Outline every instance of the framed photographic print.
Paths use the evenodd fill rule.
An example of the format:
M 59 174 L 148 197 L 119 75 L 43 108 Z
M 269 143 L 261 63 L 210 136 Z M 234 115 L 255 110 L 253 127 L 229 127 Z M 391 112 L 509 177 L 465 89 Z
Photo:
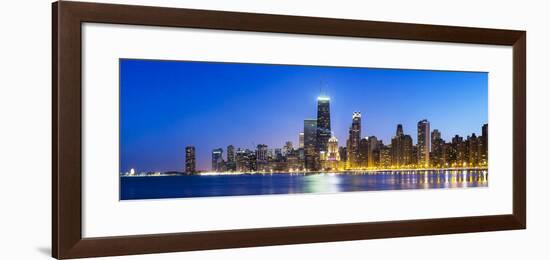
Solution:
M 53 3 L 53 256 L 60 259 L 86 257 L 396 237 L 519 229 L 525 229 L 525 136 L 526 32 L 521 31 L 258 14 L 60 1 Z

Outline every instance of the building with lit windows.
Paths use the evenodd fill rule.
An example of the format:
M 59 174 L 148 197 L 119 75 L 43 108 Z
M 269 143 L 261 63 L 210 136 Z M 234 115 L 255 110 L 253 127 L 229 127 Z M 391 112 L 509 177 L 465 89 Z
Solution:
M 330 97 L 317 97 L 317 130 L 316 134 L 318 150 L 326 153 L 328 149 L 328 141 L 331 136 L 331 131 L 330 108 Z
M 259 171 L 267 171 L 269 170 L 268 165 L 268 146 L 264 144 L 258 144 L 256 150 L 256 169 Z
M 357 167 L 359 164 L 359 147 L 361 139 L 361 112 L 353 112 L 352 117 L 352 123 L 349 129 L 349 134 L 347 142 L 347 158 L 349 167 Z
M 368 139 L 368 144 L 367 163 L 367 167 L 374 167 L 378 166 L 379 160 L 379 149 L 380 143 L 378 139 L 374 136 L 370 136 Z
M 233 145 L 229 145 L 228 147 L 227 145 L 227 156 L 226 167 L 228 171 L 236 171 L 236 161 L 235 148 Z
M 305 162 L 305 166 L 306 170 L 311 171 L 316 171 L 320 169 L 320 154 L 318 149 L 317 140 L 317 120 L 313 119 L 305 119 L 304 122 L 304 142 Z
M 418 122 L 417 127 L 417 161 L 418 165 L 421 165 L 426 167 L 430 165 L 430 124 L 428 120 L 425 119 Z
M 187 146 L 185 149 L 185 172 L 189 174 L 197 172 L 196 171 L 196 154 L 195 147 L 193 146 Z
M 212 171 L 217 172 L 219 172 L 224 171 L 223 166 L 224 163 L 223 158 L 223 149 L 221 148 L 217 148 L 212 151 Z

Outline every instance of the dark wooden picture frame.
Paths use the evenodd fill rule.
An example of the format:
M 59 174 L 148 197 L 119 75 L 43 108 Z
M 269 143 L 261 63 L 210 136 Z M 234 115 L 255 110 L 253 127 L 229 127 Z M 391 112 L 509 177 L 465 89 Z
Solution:
M 228 12 L 76 2 L 53 2 L 52 13 L 52 85 L 53 89 L 52 118 L 52 255 L 58 259 L 152 253 L 259 246 L 413 236 L 520 229 L 526 229 L 526 32 L 522 31 L 382 22 Z M 82 64 L 81 26 L 84 22 L 248 31 L 407 40 L 513 46 L 513 214 L 482 216 L 339 224 L 236 230 L 89 238 L 82 238 L 82 140 L 81 131 L 82 127 L 81 72 Z

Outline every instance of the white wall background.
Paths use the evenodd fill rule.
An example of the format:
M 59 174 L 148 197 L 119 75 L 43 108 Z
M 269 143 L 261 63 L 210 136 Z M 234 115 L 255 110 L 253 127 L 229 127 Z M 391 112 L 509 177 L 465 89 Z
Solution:
M 548 71 L 550 67 L 550 34 L 547 29 L 550 19 L 545 1 L 484 1 L 468 0 L 456 1 L 418 0 L 355 1 L 349 0 L 328 1 L 280 0 L 246 1 L 202 0 L 142 0 L 102 1 L 206 9 L 317 16 L 482 27 L 521 29 L 528 31 L 527 63 L 528 135 L 527 149 L 528 163 L 528 230 L 375 240 L 222 250 L 121 257 L 113 259 L 283 259 L 395 259 L 399 258 L 416 259 L 513 258 L 542 259 L 548 256 L 546 248 L 550 229 L 550 188 L 550 173 L 546 171 L 545 154 L 550 146 L 550 140 L 545 130 L 549 128 L 548 117 L 550 93 Z M 46 259 L 50 256 L 51 212 L 51 161 L 51 18 L 50 1 L 38 0 L 6 1 L 0 10 L 0 177 L 0 215 L 1 259 Z

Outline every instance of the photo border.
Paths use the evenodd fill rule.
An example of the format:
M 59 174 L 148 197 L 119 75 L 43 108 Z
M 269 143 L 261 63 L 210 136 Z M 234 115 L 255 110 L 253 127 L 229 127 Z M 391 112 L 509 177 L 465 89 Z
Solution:
M 474 232 L 521 229 L 526 229 L 526 31 L 366 21 L 295 16 L 243 13 L 170 8 L 61 1 L 52 4 L 52 256 L 60 259 L 86 257 L 152 253 L 306 243 Z M 513 214 L 499 215 L 337 224 L 290 227 L 265 228 L 110 237 L 82 238 L 82 55 L 81 29 L 84 22 L 227 30 L 372 38 L 513 46 Z

